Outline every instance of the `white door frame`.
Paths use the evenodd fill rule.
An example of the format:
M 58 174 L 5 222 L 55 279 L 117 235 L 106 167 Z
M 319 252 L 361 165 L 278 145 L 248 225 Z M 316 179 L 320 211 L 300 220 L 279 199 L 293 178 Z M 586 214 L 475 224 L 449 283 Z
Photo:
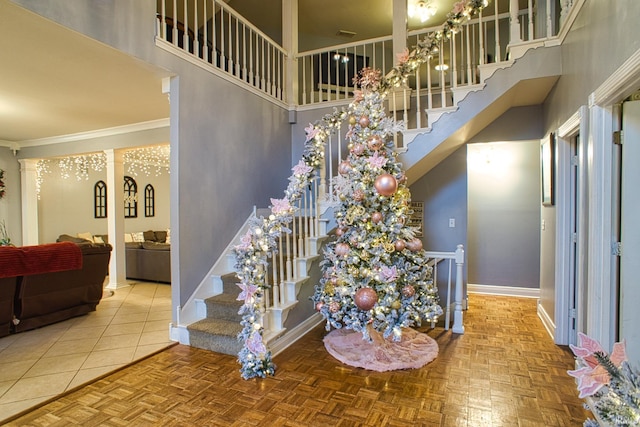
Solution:
M 587 184 L 588 212 L 588 243 L 586 289 L 588 289 L 586 322 L 584 332 L 601 343 L 604 348 L 611 348 L 615 340 L 616 320 L 615 293 L 617 288 L 614 255 L 612 255 L 612 244 L 615 240 L 613 226 L 614 195 L 612 194 L 615 151 L 612 141 L 612 133 L 617 125 L 617 108 L 615 104 L 620 102 L 635 91 L 640 84 L 640 48 L 599 87 L 589 97 L 589 128 L 587 137 L 582 140 L 586 145 L 588 160 L 588 180 Z

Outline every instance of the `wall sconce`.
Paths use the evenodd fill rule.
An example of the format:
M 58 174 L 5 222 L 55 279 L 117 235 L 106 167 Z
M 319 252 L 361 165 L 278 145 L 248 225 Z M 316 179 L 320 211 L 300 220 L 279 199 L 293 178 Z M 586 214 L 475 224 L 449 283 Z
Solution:
M 425 22 L 437 12 L 437 8 L 433 5 L 431 0 L 409 0 L 407 11 L 409 17 L 411 18 L 415 17 L 419 18 L 421 22 Z

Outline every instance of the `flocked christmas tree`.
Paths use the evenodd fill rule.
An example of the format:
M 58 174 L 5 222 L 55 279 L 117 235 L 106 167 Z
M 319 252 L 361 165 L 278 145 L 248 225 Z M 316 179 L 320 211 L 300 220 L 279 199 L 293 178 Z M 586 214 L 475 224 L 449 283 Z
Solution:
M 403 327 L 419 326 L 423 320 L 435 320 L 443 313 L 438 301 L 437 291 L 431 279 L 431 269 L 426 264 L 426 259 L 421 240 L 415 237 L 415 230 L 407 224 L 410 214 L 410 193 L 406 185 L 406 178 L 393 147 L 394 120 L 386 116 L 383 93 L 379 92 L 380 71 L 364 68 L 355 80 L 359 86 L 349 120 L 349 129 L 346 135 L 348 141 L 349 155 L 339 166 L 334 188 L 340 203 L 336 209 L 337 239 L 326 247 L 322 264 L 323 276 L 312 297 L 316 307 L 327 321 L 327 328 L 345 328 L 360 332 L 368 340 L 373 330 L 382 333 L 383 337 L 397 341 L 401 339 Z

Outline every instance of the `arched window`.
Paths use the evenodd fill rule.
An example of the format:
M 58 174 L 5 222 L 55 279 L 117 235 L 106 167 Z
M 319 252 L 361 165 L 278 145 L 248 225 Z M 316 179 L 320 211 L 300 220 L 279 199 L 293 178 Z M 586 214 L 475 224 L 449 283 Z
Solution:
M 104 181 L 100 180 L 94 186 L 94 218 L 107 218 L 107 189 L 106 185 Z
M 147 184 L 145 188 L 145 217 L 155 217 L 155 192 L 154 188 L 151 184 Z
M 137 204 L 138 200 L 137 189 L 137 183 L 132 177 L 126 176 L 124 178 L 124 184 L 125 218 L 137 218 Z

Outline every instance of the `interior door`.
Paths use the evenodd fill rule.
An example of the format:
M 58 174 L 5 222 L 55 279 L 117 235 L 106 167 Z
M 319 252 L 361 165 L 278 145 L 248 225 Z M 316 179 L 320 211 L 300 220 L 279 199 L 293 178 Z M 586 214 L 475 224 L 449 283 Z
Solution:
M 622 122 L 622 128 L 624 136 L 622 147 L 621 194 L 621 240 L 622 246 L 620 260 L 620 290 L 618 323 L 620 340 L 626 339 L 627 352 L 631 366 L 640 366 L 640 311 L 638 307 L 640 300 L 640 280 L 637 275 L 640 270 L 640 223 L 638 214 L 640 210 L 640 192 L 638 188 L 640 181 L 640 125 L 640 101 L 631 101 L 623 103 Z

